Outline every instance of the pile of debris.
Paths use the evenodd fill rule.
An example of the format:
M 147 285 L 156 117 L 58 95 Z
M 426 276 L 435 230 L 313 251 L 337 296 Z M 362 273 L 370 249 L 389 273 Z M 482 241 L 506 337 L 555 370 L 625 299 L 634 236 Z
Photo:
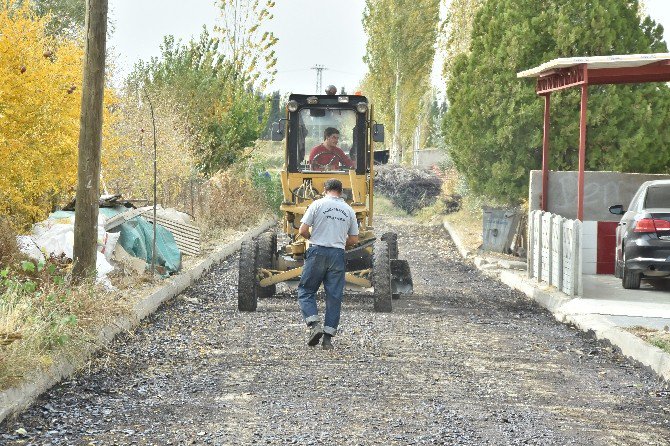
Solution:
M 153 206 L 136 208 L 131 202 L 123 200 L 120 195 L 109 195 L 101 197 L 97 229 L 97 238 L 98 250 L 96 262 L 97 280 L 111 288 L 107 275 L 115 269 L 125 274 L 140 275 L 146 271 L 152 262 L 153 254 L 153 229 L 154 213 Z M 158 273 L 164 276 L 175 273 L 181 269 L 182 254 L 198 255 L 200 251 L 200 229 L 190 223 L 190 217 L 186 214 L 173 209 L 164 209 L 158 205 L 156 212 L 156 250 L 155 261 Z M 45 257 L 63 255 L 69 259 L 73 259 L 75 207 L 76 203 L 72 201 L 61 210 L 51 213 L 46 221 L 35 224 L 30 235 L 16 237 L 21 251 L 38 261 L 44 261 Z
M 440 194 L 442 185 L 442 180 L 430 170 L 412 167 L 407 167 L 395 165 L 376 166 L 375 185 L 375 190 L 390 199 L 395 206 L 400 208 L 409 213 L 412 213 L 424 207 L 432 205 Z

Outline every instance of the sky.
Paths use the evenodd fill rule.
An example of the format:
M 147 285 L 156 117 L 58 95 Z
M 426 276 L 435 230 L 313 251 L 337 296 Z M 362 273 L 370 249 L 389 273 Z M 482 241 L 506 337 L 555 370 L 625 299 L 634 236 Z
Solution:
M 319 65 L 325 66 L 322 76 L 323 88 L 331 83 L 350 92 L 355 91 L 367 69 L 363 61 L 366 39 L 361 20 L 364 4 L 364 0 L 276 0 L 273 20 L 269 26 L 279 40 L 276 46 L 278 75 L 271 89 L 297 93 L 316 93 L 316 70 L 310 68 Z M 121 79 L 130 72 L 136 62 L 160 55 L 160 45 L 165 35 L 172 34 L 177 39 L 187 41 L 201 33 L 203 25 L 211 29 L 219 18 L 219 11 L 213 0 L 109 0 L 110 10 L 109 16 L 114 28 L 109 44 L 115 57 L 116 70 L 114 84 L 119 85 Z M 670 41 L 670 0 L 644 0 L 649 15 L 664 27 L 666 41 Z M 440 76 L 434 75 L 432 81 L 437 82 Z

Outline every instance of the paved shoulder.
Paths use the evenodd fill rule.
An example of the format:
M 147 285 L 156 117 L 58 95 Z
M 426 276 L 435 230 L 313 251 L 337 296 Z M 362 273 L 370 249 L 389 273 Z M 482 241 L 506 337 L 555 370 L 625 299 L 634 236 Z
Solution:
M 575 330 L 562 325 L 526 297 L 485 276 L 463 261 L 440 227 L 418 226 L 407 219 L 386 220 L 377 229 L 398 231 L 400 256 L 411 261 L 416 294 L 394 302 L 393 314 L 373 313 L 371 297 L 347 295 L 334 352 L 305 347 L 306 333 L 294 297 L 288 296 L 262 300 L 256 313 L 239 313 L 236 308 L 237 258 L 229 259 L 142 325 L 140 330 L 117 341 L 110 352 L 94 360 L 87 372 L 55 389 L 18 419 L 1 425 L 0 440 L 10 445 L 19 444 L 284 444 L 391 445 L 426 444 L 493 445 L 516 444 L 557 445 L 666 445 L 669 437 L 669 391 L 646 371 L 628 362 L 612 349 Z M 23 427 L 30 438 L 22 440 L 13 433 Z

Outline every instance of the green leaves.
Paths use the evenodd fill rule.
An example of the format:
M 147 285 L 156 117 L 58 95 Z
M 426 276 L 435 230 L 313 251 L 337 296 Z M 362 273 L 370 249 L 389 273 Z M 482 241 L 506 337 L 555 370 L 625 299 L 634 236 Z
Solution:
M 172 36 L 165 37 L 160 57 L 136 66 L 127 83 L 129 97 L 140 88 L 146 88 L 165 100 L 161 105 L 165 107 L 173 107 L 175 112 L 182 117 L 193 139 L 198 171 L 209 175 L 236 162 L 244 149 L 252 145 L 264 129 L 270 100 L 257 92 L 273 75 L 276 58 L 272 48 L 277 41 L 270 32 L 261 32 L 261 23 L 271 18 L 267 6 L 261 10 L 258 2 L 244 2 L 221 1 L 220 6 L 229 18 L 235 16 L 242 22 L 235 24 L 226 24 L 216 29 L 217 36 L 211 35 L 205 28 L 199 38 L 186 44 L 176 42 Z
M 427 113 L 423 113 L 430 105 L 430 76 L 435 50 L 439 20 L 439 0 L 366 0 L 366 8 L 364 12 L 363 25 L 368 38 L 364 60 L 368 66 L 369 73 L 364 82 L 364 91 L 375 105 L 375 111 L 377 120 L 386 124 L 389 134 L 393 134 L 392 159 L 398 159 L 403 146 L 408 145 L 417 126 L 421 124 L 428 125 Z
M 528 170 L 541 168 L 543 101 L 534 92 L 534 81 L 516 78 L 516 73 L 555 58 L 564 57 L 657 52 L 667 50 L 659 28 L 649 17 L 640 17 L 638 0 L 595 0 L 591 2 L 568 0 L 487 0 L 473 17 L 471 40 L 448 65 L 447 95 L 450 106 L 443 122 L 450 154 L 473 192 L 515 203 L 527 195 Z M 667 171 L 670 166 L 670 137 L 665 130 L 670 123 L 670 91 L 666 84 L 594 86 L 589 87 L 587 159 L 587 169 L 654 173 Z M 574 170 L 577 166 L 579 135 L 579 90 L 573 89 L 551 94 L 551 120 L 550 169 L 555 170 Z M 471 5 L 472 1 L 460 0 L 452 4 Z
M 36 268 L 35 264 L 31 261 L 22 261 L 20 265 L 22 270 L 25 272 L 35 272 Z

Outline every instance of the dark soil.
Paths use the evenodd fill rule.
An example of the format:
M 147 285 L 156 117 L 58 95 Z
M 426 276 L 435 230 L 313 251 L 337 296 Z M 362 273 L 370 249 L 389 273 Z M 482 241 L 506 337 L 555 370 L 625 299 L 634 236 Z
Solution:
M 0 425 L 0 445 L 174 445 L 178 444 L 247 445 L 589 445 L 670 445 L 670 389 L 651 373 L 626 359 L 613 349 L 572 328 L 560 324 L 528 298 L 487 277 L 460 259 L 454 246 L 440 227 L 415 225 L 410 219 L 383 219 L 380 230 L 397 230 L 400 257 L 411 261 L 416 294 L 393 301 L 393 314 L 373 313 L 371 297 L 347 295 L 334 352 L 305 346 L 306 332 L 294 297 L 287 296 L 261 300 L 256 313 L 237 312 L 237 257 L 223 262 L 184 294 L 165 305 L 135 332 L 117 339 L 108 351 L 93 360 L 85 371 L 53 389 L 19 417 Z M 26 436 L 14 433 L 25 428 Z

